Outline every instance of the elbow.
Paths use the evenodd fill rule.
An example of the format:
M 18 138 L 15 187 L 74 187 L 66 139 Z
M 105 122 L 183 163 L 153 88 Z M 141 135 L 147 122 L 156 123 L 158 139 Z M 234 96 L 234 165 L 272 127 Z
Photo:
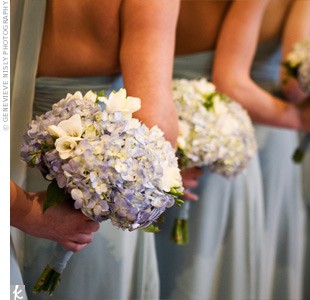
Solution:
M 248 88 L 252 83 L 250 77 L 246 76 L 238 76 L 237 74 L 233 74 L 228 72 L 225 73 L 225 70 L 224 70 L 220 72 L 214 72 L 212 78 L 217 90 L 218 91 L 227 95 L 231 98 L 238 102 L 241 102 L 241 104 L 244 104 L 242 100 L 244 94 Z

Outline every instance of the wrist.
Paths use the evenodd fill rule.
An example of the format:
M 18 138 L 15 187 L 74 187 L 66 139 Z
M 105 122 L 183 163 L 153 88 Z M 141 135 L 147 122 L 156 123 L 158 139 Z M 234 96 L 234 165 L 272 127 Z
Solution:
M 302 129 L 302 125 L 301 118 L 300 110 L 296 105 L 288 104 L 287 103 L 287 108 L 285 116 L 284 115 L 285 120 L 288 120 L 289 122 L 288 127 L 296 130 L 300 130 Z

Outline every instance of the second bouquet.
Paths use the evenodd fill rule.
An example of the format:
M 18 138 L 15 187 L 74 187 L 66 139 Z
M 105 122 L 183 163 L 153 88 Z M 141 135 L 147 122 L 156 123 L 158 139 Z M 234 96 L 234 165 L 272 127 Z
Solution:
M 254 128 L 252 122 L 246 110 L 239 104 L 231 99 L 227 96 L 216 91 L 215 85 L 204 78 L 197 80 L 178 79 L 173 81 L 173 96 L 178 111 L 180 132 L 177 142 L 177 154 L 179 158 L 181 168 L 198 167 L 207 167 L 213 172 L 215 172 L 227 178 L 234 177 L 244 169 L 252 158 L 257 148 Z M 186 244 L 188 241 L 188 217 L 190 205 L 188 200 L 181 206 L 180 216 L 175 222 L 172 237 L 177 244 Z
M 164 211 L 179 201 L 178 197 L 182 194 L 183 188 L 177 158 L 171 144 L 164 139 L 163 133 L 157 126 L 149 128 L 136 119 L 132 117 L 132 113 L 140 109 L 140 98 L 127 97 L 125 88 L 119 91 L 111 93 L 108 98 L 90 91 L 83 96 L 80 92 L 69 94 L 65 98 L 54 104 L 51 110 L 31 122 L 24 137 L 24 142 L 21 149 L 21 156 L 28 166 L 38 168 L 46 179 L 51 181 L 47 191 L 47 198 L 43 208 L 45 210 L 52 205 L 66 201 L 73 201 L 75 209 L 80 209 L 84 214 L 93 220 L 98 222 L 110 220 L 114 226 L 130 231 L 147 227 L 157 220 Z M 59 281 L 62 270 L 73 253 L 57 245 L 53 257 L 34 287 L 34 292 L 40 292 L 45 291 L 52 294 Z

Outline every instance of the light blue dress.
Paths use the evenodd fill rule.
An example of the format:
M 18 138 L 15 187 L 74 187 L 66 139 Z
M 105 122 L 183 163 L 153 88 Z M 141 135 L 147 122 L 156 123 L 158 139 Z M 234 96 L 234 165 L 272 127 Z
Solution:
M 305 207 L 302 200 L 302 188 L 301 167 L 292 162 L 292 155 L 298 144 L 298 133 L 293 130 L 257 125 L 256 132 L 259 148 L 259 155 L 264 188 L 265 210 L 265 235 L 264 242 L 266 253 L 264 265 L 265 273 L 262 283 L 260 299 L 302 299 L 302 287 L 304 260 L 305 228 Z M 251 73 L 252 78 L 261 86 L 272 94 L 279 95 L 279 68 L 281 61 L 279 41 L 273 40 L 259 46 L 255 58 Z
M 10 69 L 11 73 L 10 84 L 11 99 L 10 113 L 11 123 L 10 158 L 11 164 L 10 175 L 13 180 L 24 189 L 26 186 L 26 165 L 20 161 L 20 148 L 22 137 L 31 118 L 32 114 L 32 103 L 34 92 L 34 81 L 36 73 L 43 29 L 46 1 L 35 1 L 31 0 L 17 1 L 10 1 L 10 20 L 11 24 L 10 47 Z M 23 284 L 21 270 L 20 266 L 23 266 L 24 250 L 24 234 L 16 228 L 11 227 L 10 262 L 10 285 Z
M 55 243 L 44 239 L 35 238 L 18 232 L 12 232 L 13 244 L 11 250 L 11 280 L 12 284 L 20 283 L 21 275 L 18 265 L 21 265 L 23 278 L 29 299 L 101 300 L 154 299 L 159 299 L 159 283 L 156 254 L 153 234 L 139 231 L 130 232 L 119 230 L 106 221 L 102 223 L 99 231 L 95 233 L 93 242 L 80 252 L 73 255 L 62 275 L 62 279 L 52 297 L 42 294 L 33 295 L 32 290 L 34 284 L 50 259 Z M 33 169 L 27 169 L 24 164 L 20 162 L 19 153 L 22 135 L 26 130 L 27 123 L 31 120 L 34 114 L 41 114 L 50 109 L 52 104 L 65 97 L 68 92 L 73 93 L 78 90 L 84 93 L 91 89 L 97 91 L 104 89 L 108 93 L 113 89 L 118 89 L 123 85 L 120 76 L 109 76 L 90 78 L 52 78 L 44 77 L 35 79 L 44 20 L 45 1 L 26 0 L 24 1 L 11 1 L 11 8 L 14 34 L 12 38 L 12 90 L 11 109 L 12 121 L 11 158 L 11 175 L 18 184 L 31 191 L 43 190 L 47 183 L 41 176 L 40 171 Z
M 199 202 L 191 203 L 189 215 L 189 245 L 179 246 L 171 241 L 170 237 L 174 219 L 179 215 L 179 208 L 175 207 L 166 212 L 161 232 L 155 235 L 160 275 L 161 299 L 199 300 L 216 299 L 231 300 L 248 299 L 258 299 L 259 287 L 262 275 L 261 269 L 263 258 L 263 233 L 264 215 L 261 176 L 257 154 L 246 169 L 235 178 L 230 180 L 212 172 L 205 168 L 196 191 L 199 196 Z M 174 72 L 174 78 L 196 79 L 204 76 L 208 78 L 211 72 L 213 52 L 179 57 L 175 59 Z
M 310 149 L 308 149 L 304 157 L 302 165 L 303 173 L 302 171 L 303 179 L 303 193 L 306 209 L 306 245 L 305 250 L 304 273 L 304 278 L 303 282 L 304 286 L 303 292 L 303 299 L 309 299 L 310 297 L 310 284 L 309 286 L 310 278 L 310 183 Z

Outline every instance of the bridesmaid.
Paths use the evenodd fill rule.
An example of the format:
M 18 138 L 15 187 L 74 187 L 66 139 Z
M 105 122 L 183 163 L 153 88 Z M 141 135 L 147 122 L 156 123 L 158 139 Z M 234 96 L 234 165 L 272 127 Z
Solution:
M 15 181 L 29 191 L 44 190 L 46 185 L 37 172 L 26 171 L 23 165 L 19 164 L 19 149 L 22 135 L 33 114 L 41 114 L 50 108 L 54 101 L 58 101 L 68 93 L 78 90 L 84 93 L 90 89 L 96 91 L 105 89 L 107 93 L 113 89 L 118 90 L 123 84 L 120 76 L 122 72 L 125 87 L 129 95 L 133 95 L 142 99 L 142 108 L 135 116 L 149 126 L 158 125 L 164 132 L 167 139 L 174 145 L 177 134 L 177 119 L 170 88 L 172 73 L 175 30 L 179 6 L 178 0 L 154 0 L 148 1 L 132 0 L 128 1 L 114 0 L 38 1 L 27 0 L 23 1 L 11 1 L 13 26 L 16 34 L 12 39 L 13 43 L 12 118 L 12 126 L 14 138 L 12 142 L 12 176 Z M 91 244 L 72 257 L 63 273 L 62 280 L 55 291 L 52 299 L 87 299 L 159 299 L 159 282 L 153 234 L 138 231 L 132 232 L 118 230 L 107 221 L 102 223 Z M 24 253 L 23 277 L 29 299 L 51 299 L 49 296 L 41 294 L 35 295 L 30 291 L 52 254 L 54 242 L 26 235 Z
M 217 174 L 210 172 L 206 167 L 196 190 L 200 201 L 191 204 L 189 215 L 189 244 L 182 246 L 175 245 L 170 239 L 170 234 L 174 219 L 179 215 L 178 207 L 167 212 L 162 231 L 156 235 L 156 241 L 161 283 L 161 299 L 258 299 L 259 278 L 261 274 L 263 234 L 263 202 L 261 176 L 257 154 L 245 170 L 233 179 L 227 179 Z M 228 13 L 237 3 L 229 1 L 181 1 L 181 8 L 178 21 L 176 47 L 176 56 L 174 66 L 174 78 L 196 79 L 202 77 L 211 78 L 215 47 L 222 24 Z M 238 8 L 244 11 L 248 9 L 253 16 L 258 12 L 263 13 L 264 6 L 254 1 L 242 1 Z
M 288 18 L 284 35 L 283 50 L 282 57 L 285 58 L 288 53 L 292 48 L 294 44 L 305 39 L 310 39 L 310 28 L 309 24 L 310 14 L 310 3 L 304 3 L 300 3 L 295 5 L 291 10 L 295 12 Z M 305 256 L 303 265 L 304 267 L 303 290 L 303 299 L 310 299 L 310 289 L 309 285 L 310 275 L 310 239 L 309 235 L 310 231 L 310 184 L 309 186 L 310 178 L 310 149 L 308 148 L 301 164 L 302 170 L 303 197 L 306 213 Z M 288 100 L 293 103 L 304 104 L 308 103 L 307 109 L 310 109 L 309 105 L 310 101 L 309 95 L 306 95 L 300 88 L 296 80 L 291 77 L 287 78 L 284 69 L 282 69 L 281 76 L 283 84 L 282 85 L 282 91 Z M 310 117 L 308 115 L 308 125 L 310 121 Z
M 225 22 L 217 48 L 217 54 L 215 60 L 213 78 L 218 87 L 240 101 L 252 116 L 254 121 L 261 124 L 256 126 L 259 149 L 260 162 L 263 178 L 265 206 L 265 234 L 264 245 L 265 249 L 264 274 L 260 289 L 260 298 L 265 299 L 302 299 L 304 262 L 305 224 L 305 209 L 302 199 L 302 182 L 300 166 L 292 163 L 292 154 L 298 143 L 298 133 L 295 129 L 309 131 L 310 127 L 309 121 L 310 117 L 309 113 L 292 104 L 282 101 L 280 90 L 282 81 L 279 77 L 281 63 L 292 44 L 292 37 L 300 39 L 309 37 L 309 16 L 310 2 L 297 0 L 289 1 L 281 1 L 271 0 L 262 20 L 260 32 L 256 36 L 249 32 L 249 26 L 241 28 L 233 44 L 229 27 L 234 27 L 239 21 L 239 12 L 235 11 L 235 17 Z M 251 58 L 255 50 L 255 41 L 258 37 L 260 41 L 251 67 Z M 231 66 L 226 70 L 222 69 L 226 65 Z
M 182 1 L 177 33 L 176 54 L 182 56 L 175 59 L 175 76 L 188 78 L 211 77 L 218 88 L 242 104 L 248 111 L 254 122 L 264 124 L 257 127 L 260 167 L 248 167 L 245 175 L 241 174 L 235 180 L 224 184 L 224 180 L 206 172 L 201 180 L 199 188 L 200 202 L 191 206 L 190 219 L 190 245 L 181 248 L 172 244 L 166 231 L 157 236 L 156 240 L 159 259 L 162 293 L 162 298 L 175 299 L 275 299 L 301 299 L 304 233 L 304 209 L 302 205 L 299 168 L 291 162 L 291 155 L 297 144 L 297 133 L 294 129 L 309 130 L 309 125 L 301 124 L 298 108 L 271 94 L 278 81 L 278 72 L 281 61 L 278 51 L 280 36 L 287 14 L 294 14 L 294 6 L 302 5 L 307 6 L 307 1 L 263 1 Z M 260 170 L 264 185 L 265 218 L 264 235 L 262 238 L 262 205 L 260 196 Z M 250 71 L 252 76 L 264 87 L 260 88 L 250 77 Z M 171 226 L 170 217 L 166 223 L 167 227 Z M 255 56 L 257 41 L 259 45 Z M 216 48 L 214 59 L 212 51 Z M 263 82 L 270 82 L 268 86 Z

